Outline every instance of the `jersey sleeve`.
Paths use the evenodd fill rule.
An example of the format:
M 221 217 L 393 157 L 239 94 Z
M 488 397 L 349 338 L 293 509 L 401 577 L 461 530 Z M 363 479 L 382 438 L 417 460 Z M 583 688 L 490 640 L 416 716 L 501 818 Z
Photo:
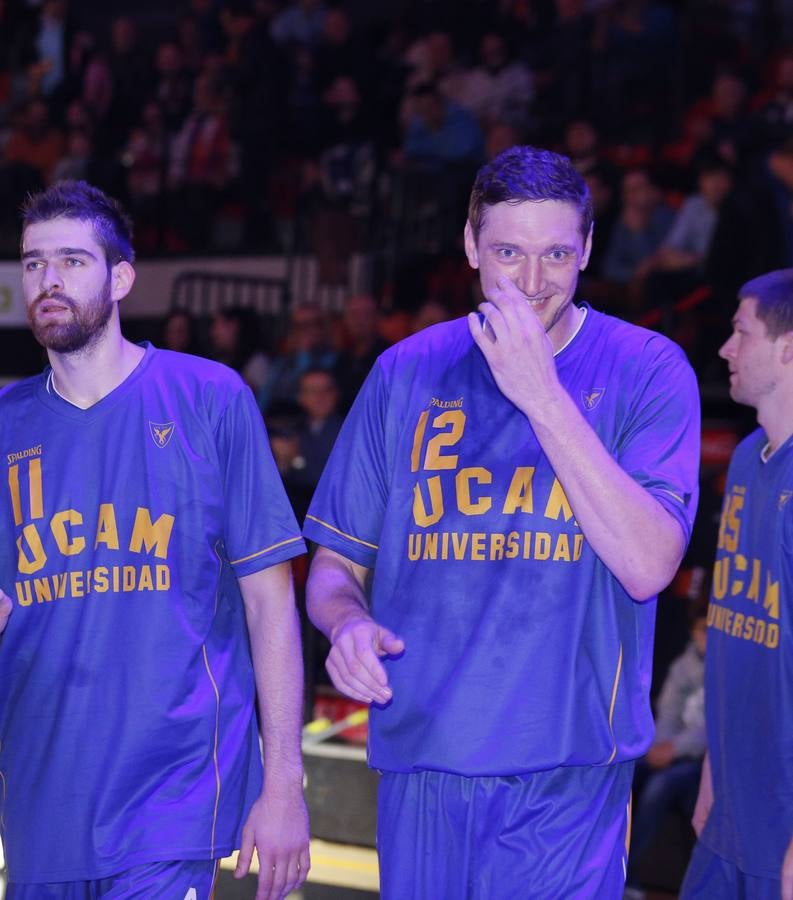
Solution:
M 382 361 L 378 360 L 363 385 L 342 427 L 309 508 L 303 531 L 307 538 L 342 555 L 360 565 L 374 568 L 388 497 L 386 426 L 388 391 Z
M 249 388 L 241 386 L 233 395 L 218 425 L 217 444 L 224 488 L 226 553 L 237 577 L 250 574 L 304 553 L 306 548 L 273 458 L 262 417 Z
M 660 336 L 645 346 L 639 369 L 640 376 L 619 442 L 618 460 L 622 468 L 643 487 L 679 522 L 686 540 L 690 539 L 697 507 L 701 428 L 699 393 L 694 372 L 680 349 Z

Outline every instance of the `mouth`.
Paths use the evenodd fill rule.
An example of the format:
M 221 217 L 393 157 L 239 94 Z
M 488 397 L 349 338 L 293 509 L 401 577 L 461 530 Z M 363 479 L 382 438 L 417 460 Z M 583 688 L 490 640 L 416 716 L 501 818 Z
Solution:
M 34 313 L 45 316 L 56 315 L 65 312 L 71 311 L 71 306 L 64 301 L 53 298 L 40 298 L 34 306 Z

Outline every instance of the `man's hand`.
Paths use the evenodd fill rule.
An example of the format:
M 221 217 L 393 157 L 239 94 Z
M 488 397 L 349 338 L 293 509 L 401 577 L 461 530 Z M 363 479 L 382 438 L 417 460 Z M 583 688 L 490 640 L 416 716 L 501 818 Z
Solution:
M 345 622 L 332 636 L 332 648 L 327 659 L 326 668 L 336 688 L 351 698 L 367 703 L 386 703 L 393 697 L 385 669 L 380 660 L 383 656 L 401 654 L 405 647 L 404 642 L 387 629 L 364 616 Z
M 665 769 L 672 763 L 675 758 L 675 746 L 672 740 L 668 740 L 655 743 L 651 746 L 646 755 L 646 761 L 653 769 Z
M 793 838 L 791 838 L 787 848 L 783 862 L 781 873 L 781 900 L 793 900 Z
M 474 312 L 468 316 L 469 329 L 475 342 L 482 352 L 501 392 L 531 418 L 533 409 L 539 409 L 544 403 L 553 403 L 561 388 L 557 375 L 552 344 L 541 321 L 530 305 L 526 296 L 509 278 L 501 277 L 489 294 L 488 300 L 479 305 L 479 310 L 485 318 L 484 323 Z
M 708 754 L 706 754 L 703 763 L 699 789 L 695 807 L 691 822 L 698 839 L 703 830 L 712 807 L 713 803 L 713 789 L 712 778 Z
M 13 604 L 11 599 L 0 589 L 0 634 L 4 631 L 10 616 L 13 610 Z
M 255 900 L 281 900 L 305 881 L 310 867 L 308 817 L 301 786 L 265 788 L 252 807 L 242 832 L 242 840 L 234 876 L 239 879 L 248 874 L 254 848 L 257 852 L 259 864 L 258 885 Z

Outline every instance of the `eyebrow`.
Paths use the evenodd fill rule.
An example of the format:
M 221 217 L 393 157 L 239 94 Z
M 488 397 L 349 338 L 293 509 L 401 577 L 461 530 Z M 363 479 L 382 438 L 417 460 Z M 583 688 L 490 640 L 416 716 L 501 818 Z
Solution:
M 66 247 L 55 250 L 55 255 L 60 257 L 71 256 L 84 256 L 94 260 L 98 259 L 93 253 L 86 249 L 82 248 L 75 248 Z M 45 251 L 35 248 L 25 251 L 20 258 L 24 260 L 31 258 L 40 258 L 46 255 Z

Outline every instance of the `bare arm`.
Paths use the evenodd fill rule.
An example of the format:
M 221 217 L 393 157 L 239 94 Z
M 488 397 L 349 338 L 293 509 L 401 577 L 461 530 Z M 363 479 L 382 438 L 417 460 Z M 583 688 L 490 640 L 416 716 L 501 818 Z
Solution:
M 698 794 L 692 819 L 692 826 L 698 838 L 699 837 L 705 825 L 713 804 L 713 792 L 712 777 L 708 753 L 706 753 L 703 763 Z
M 370 570 L 327 548 L 319 547 L 311 565 L 307 587 L 307 605 L 309 616 L 318 629 L 328 637 L 332 646 L 326 665 L 327 670 L 336 688 L 354 699 L 364 702 L 388 703 L 392 695 L 381 657 L 401 653 L 405 644 L 391 632 L 374 621 L 369 613 L 366 586 Z
M 0 589 L 0 635 L 4 631 L 13 608 L 13 604 L 9 596 Z
M 250 640 L 264 748 L 264 784 L 262 793 L 253 806 L 243 830 L 242 844 L 235 876 L 239 878 L 247 874 L 255 845 L 259 860 L 259 881 L 255 900 L 280 900 L 304 881 L 310 867 L 308 818 L 303 796 L 303 774 L 300 743 L 303 690 L 303 674 L 298 617 L 295 606 L 290 563 L 285 562 L 239 579 Z
M 611 456 L 558 379 L 551 344 L 539 320 L 522 293 L 509 279 L 502 278 L 491 300 L 479 306 L 491 326 L 484 332 L 476 315 L 469 316 L 469 329 L 486 359 L 500 390 L 527 416 L 544 451 L 559 480 L 585 536 L 594 551 L 634 600 L 642 600 L 653 596 L 671 582 L 686 548 L 681 527 L 653 496 L 629 476 Z
M 783 862 L 781 874 L 781 900 L 793 900 L 793 836 L 788 845 Z

